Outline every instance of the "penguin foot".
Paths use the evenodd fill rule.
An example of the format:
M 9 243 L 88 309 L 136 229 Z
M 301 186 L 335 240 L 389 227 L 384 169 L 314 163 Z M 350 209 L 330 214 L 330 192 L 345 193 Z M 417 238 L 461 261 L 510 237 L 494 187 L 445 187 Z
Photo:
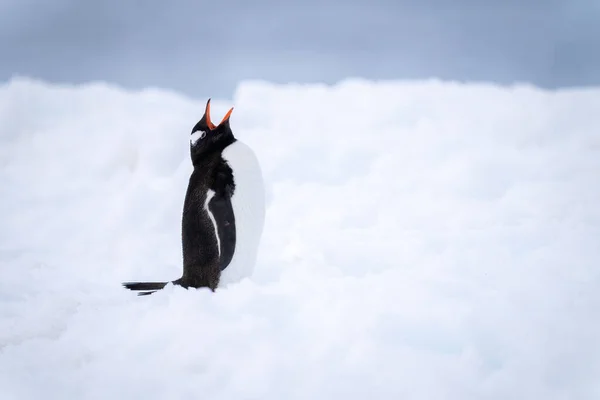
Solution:
M 182 286 L 187 289 L 191 287 L 196 289 L 203 288 L 208 288 L 214 292 L 218 287 L 220 279 L 221 271 L 218 265 L 215 264 L 202 267 L 195 270 L 191 273 L 188 273 L 173 282 L 173 284 Z

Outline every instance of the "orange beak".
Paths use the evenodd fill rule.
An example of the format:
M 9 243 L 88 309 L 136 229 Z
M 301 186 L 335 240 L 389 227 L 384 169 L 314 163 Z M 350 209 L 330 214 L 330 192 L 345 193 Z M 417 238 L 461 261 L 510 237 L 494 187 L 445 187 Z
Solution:
M 212 123 L 210 115 L 210 100 L 211 102 L 210 98 L 207 103 L 205 113 L 206 117 L 207 125 L 209 129 L 214 130 L 218 125 L 216 126 Z M 230 118 L 231 115 L 233 110 L 233 106 L 226 114 L 222 120 L 219 124 L 220 125 Z

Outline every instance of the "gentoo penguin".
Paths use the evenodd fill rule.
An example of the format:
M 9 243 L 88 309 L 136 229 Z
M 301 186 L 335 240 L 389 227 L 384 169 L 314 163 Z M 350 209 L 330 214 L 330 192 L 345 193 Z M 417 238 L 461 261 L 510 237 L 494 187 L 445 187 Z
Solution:
M 233 108 L 229 110 L 220 123 L 216 126 L 211 122 L 209 98 L 203 116 L 191 130 L 190 151 L 193 168 L 188 185 L 183 207 L 182 226 L 183 273 L 180 278 L 171 282 L 176 285 L 196 288 L 207 287 L 214 291 L 218 287 L 247 277 L 253 272 L 263 228 L 265 215 L 265 194 L 262 174 L 257 158 L 251 148 L 234 137 L 229 121 Z M 140 291 L 140 295 L 150 294 L 165 287 L 170 282 L 129 282 L 122 284 L 128 289 Z

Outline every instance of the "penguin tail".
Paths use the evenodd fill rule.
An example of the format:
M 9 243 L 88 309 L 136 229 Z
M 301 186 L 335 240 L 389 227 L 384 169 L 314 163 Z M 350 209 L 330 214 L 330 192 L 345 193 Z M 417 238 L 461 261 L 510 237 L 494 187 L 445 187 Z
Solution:
M 152 294 L 153 293 L 164 288 L 169 282 L 127 282 L 122 284 L 126 288 L 133 291 L 138 291 L 139 296 Z

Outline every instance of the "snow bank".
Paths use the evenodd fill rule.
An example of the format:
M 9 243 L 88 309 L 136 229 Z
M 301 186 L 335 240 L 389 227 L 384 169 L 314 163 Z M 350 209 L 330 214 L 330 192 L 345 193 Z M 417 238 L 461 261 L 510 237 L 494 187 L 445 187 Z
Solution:
M 254 147 L 261 160 L 268 189 L 267 221 L 255 276 L 214 293 L 170 287 L 152 296 L 138 297 L 120 287 L 120 281 L 174 279 L 180 275 L 180 212 L 191 167 L 188 155 L 188 131 L 202 114 L 206 99 L 191 99 L 159 90 L 128 92 L 107 85 L 53 86 L 20 78 L 0 86 L 0 397 L 4 399 L 365 399 L 588 399 L 600 397 L 600 149 L 600 90 L 547 92 L 524 86 L 507 88 L 431 82 L 372 83 L 352 80 L 335 86 L 279 86 L 258 82 L 242 83 L 232 100 L 212 99 L 215 120 L 233 104 L 232 126 L 238 137 Z

